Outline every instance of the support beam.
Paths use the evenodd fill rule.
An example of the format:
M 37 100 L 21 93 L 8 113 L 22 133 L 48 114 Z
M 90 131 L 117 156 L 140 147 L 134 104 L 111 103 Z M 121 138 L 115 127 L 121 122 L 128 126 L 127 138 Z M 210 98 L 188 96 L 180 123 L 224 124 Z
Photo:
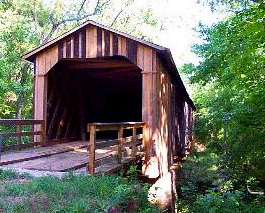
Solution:
M 58 129 L 56 135 L 56 139 L 60 139 L 61 137 L 62 132 L 63 128 L 66 124 L 65 124 L 67 116 L 68 110 L 68 105 L 66 104 L 64 108 L 64 110 L 62 116 L 60 120 Z
M 122 156 L 123 142 L 123 125 L 120 125 L 118 131 L 118 164 L 121 164 L 122 160 Z
M 133 144 L 131 153 L 131 157 L 133 157 L 134 159 L 137 150 L 136 149 L 136 144 L 137 138 L 136 133 L 136 129 L 137 128 L 133 127 L 132 131 L 132 135 L 133 139 L 132 137 Z
M 44 120 L 44 123 L 42 127 L 38 126 L 40 125 L 35 125 L 34 130 L 35 131 L 41 131 L 43 130 L 46 134 L 46 129 L 47 105 L 47 76 L 43 75 L 39 75 L 41 76 L 34 76 L 34 85 L 35 83 L 34 90 L 35 90 L 34 93 L 35 93 L 34 98 L 34 119 L 39 120 Z M 34 142 L 39 142 L 43 140 L 44 139 L 39 136 L 34 136 Z M 46 143 L 46 141 L 42 142 L 45 143 Z M 46 139 L 46 138 L 47 137 L 43 138 Z
M 146 123 L 146 124 L 143 130 L 144 146 L 145 156 L 143 168 L 143 173 L 151 178 L 157 178 L 160 174 L 159 168 L 157 166 L 157 156 L 154 152 L 154 146 L 158 141 L 158 137 L 154 137 L 155 132 L 158 127 L 157 117 L 158 113 L 158 105 L 157 103 L 158 99 L 157 88 L 157 84 L 158 74 L 156 64 L 157 58 L 156 53 L 151 49 L 147 47 L 143 47 L 143 49 L 140 48 L 138 54 L 140 55 L 136 58 L 140 61 L 137 62 L 140 63 L 143 68 L 142 75 L 142 121 Z M 142 61 L 140 57 L 143 57 L 143 61 Z
M 95 125 L 91 124 L 92 125 L 89 125 L 90 138 L 89 145 L 89 161 L 88 168 L 89 174 L 94 175 L 95 171 L 95 146 L 96 136 Z

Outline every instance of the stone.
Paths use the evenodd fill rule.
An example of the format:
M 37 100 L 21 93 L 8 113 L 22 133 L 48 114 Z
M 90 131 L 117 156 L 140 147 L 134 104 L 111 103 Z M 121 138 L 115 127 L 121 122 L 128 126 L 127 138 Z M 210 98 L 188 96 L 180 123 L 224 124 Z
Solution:
M 164 176 L 160 178 L 153 184 L 149 190 L 148 195 L 148 199 L 150 203 L 155 205 L 161 208 L 162 209 L 168 209 L 171 207 L 172 199 L 172 188 L 171 173 L 169 172 L 164 175 Z

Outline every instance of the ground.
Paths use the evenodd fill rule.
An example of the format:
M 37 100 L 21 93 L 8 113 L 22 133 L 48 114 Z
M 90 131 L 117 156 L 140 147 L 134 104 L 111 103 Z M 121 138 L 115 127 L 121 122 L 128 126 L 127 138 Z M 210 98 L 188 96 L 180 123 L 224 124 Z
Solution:
M 113 175 L 90 176 L 86 175 L 75 175 L 72 173 L 68 173 L 65 177 L 59 178 L 52 176 L 47 176 L 39 178 L 34 178 L 26 174 L 21 174 L 8 170 L 0 170 L 0 212 L 85 212 L 110 212 L 114 213 L 123 212 L 160 212 L 157 208 L 151 205 L 147 200 L 147 192 L 149 188 L 148 184 L 141 183 L 136 180 L 134 176 L 124 177 Z

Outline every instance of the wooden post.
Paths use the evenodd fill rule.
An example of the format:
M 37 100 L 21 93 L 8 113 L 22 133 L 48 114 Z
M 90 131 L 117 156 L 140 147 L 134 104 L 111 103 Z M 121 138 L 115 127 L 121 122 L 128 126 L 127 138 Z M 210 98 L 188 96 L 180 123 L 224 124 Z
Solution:
M 21 135 L 20 135 L 17 137 L 18 141 L 18 150 L 21 150 L 21 146 L 22 142 Z M 17 125 L 16 128 L 16 133 L 21 133 L 21 125 Z
M 136 153 L 136 129 L 137 128 L 133 127 L 133 136 L 132 134 L 133 138 L 132 139 L 133 143 L 131 155 L 132 158 L 134 158 Z
M 122 160 L 122 149 L 123 143 L 122 145 L 123 141 L 123 125 L 120 125 L 118 131 L 118 164 L 121 164 Z
M 46 146 L 46 132 L 45 123 L 44 119 L 41 123 L 41 133 L 42 131 L 41 135 L 42 141 L 42 146 Z
M 89 149 L 89 167 L 88 169 L 90 174 L 93 175 L 94 175 L 95 171 L 95 147 L 96 133 L 95 129 L 96 129 L 94 124 L 90 124 L 92 125 L 89 125 L 90 136 Z
M 47 109 L 47 76 L 39 75 L 35 75 L 34 88 L 35 89 L 34 94 L 34 99 L 35 97 L 34 104 L 34 119 L 37 120 L 44 120 L 44 131 L 46 135 L 46 129 Z M 37 135 L 34 138 L 34 142 L 38 142 L 43 139 L 41 136 Z M 40 127 L 39 125 L 35 125 L 34 131 L 41 131 Z M 40 72 L 38 69 L 38 65 L 37 68 L 35 70 L 36 73 Z

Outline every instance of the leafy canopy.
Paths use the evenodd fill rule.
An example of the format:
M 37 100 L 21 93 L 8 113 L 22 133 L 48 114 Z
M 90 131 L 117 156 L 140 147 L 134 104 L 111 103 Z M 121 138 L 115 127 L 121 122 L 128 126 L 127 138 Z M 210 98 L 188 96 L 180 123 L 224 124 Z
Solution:
M 198 109 L 197 113 L 196 136 L 198 141 L 205 144 L 214 151 L 223 154 L 224 158 L 224 166 L 229 170 L 231 175 L 246 179 L 252 177 L 265 181 L 265 129 L 264 125 L 265 121 L 265 68 L 265 11 L 262 3 L 252 1 L 243 9 L 239 10 L 231 15 L 228 19 L 220 22 L 210 27 L 200 26 L 199 31 L 205 42 L 201 44 L 194 45 L 193 50 L 202 60 L 199 65 L 187 64 L 183 66 L 183 70 L 188 76 L 195 89 L 195 101 Z

